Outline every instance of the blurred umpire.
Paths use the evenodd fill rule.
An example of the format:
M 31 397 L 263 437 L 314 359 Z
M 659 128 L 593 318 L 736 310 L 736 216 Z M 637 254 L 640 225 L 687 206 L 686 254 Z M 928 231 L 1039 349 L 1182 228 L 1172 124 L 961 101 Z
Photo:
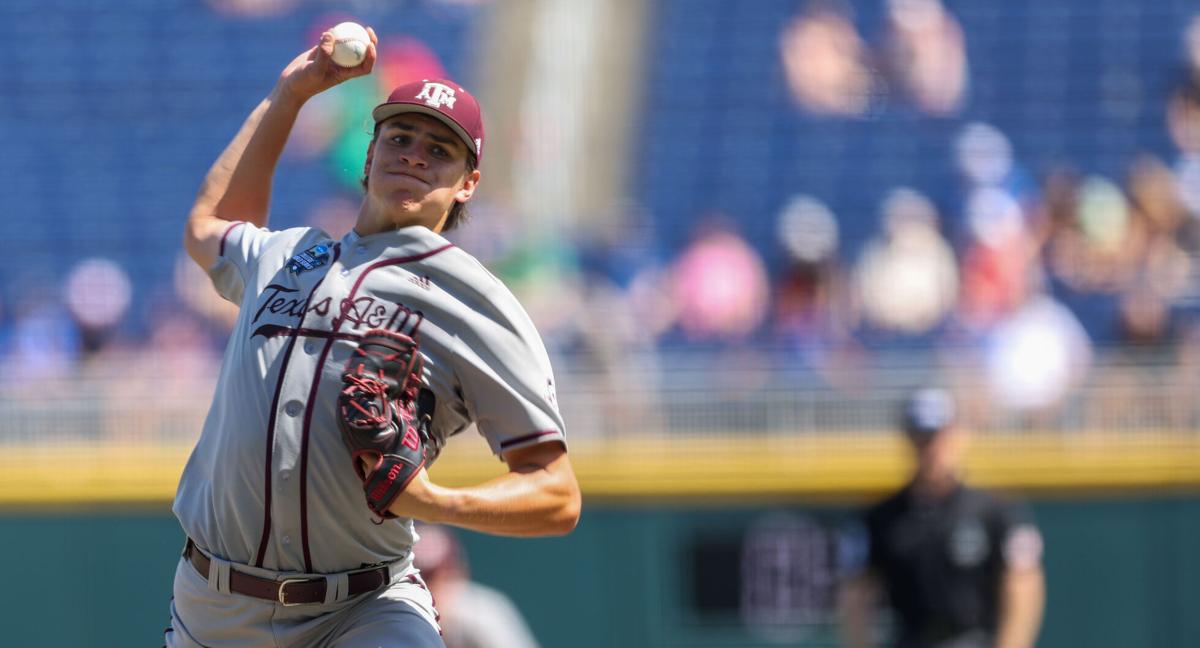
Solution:
M 1021 508 L 990 493 L 967 486 L 960 475 L 967 435 L 956 423 L 954 402 L 948 391 L 924 388 L 910 396 L 903 405 L 902 426 L 916 458 L 915 473 L 908 485 L 867 511 L 858 543 L 850 542 L 849 576 L 844 585 L 840 601 L 844 634 L 848 647 L 857 648 L 872 645 L 873 615 L 881 589 L 896 618 L 893 646 L 900 648 L 1027 648 L 1034 645 L 1040 627 L 1044 602 L 1044 579 L 1041 565 L 1042 541 L 1040 533 Z

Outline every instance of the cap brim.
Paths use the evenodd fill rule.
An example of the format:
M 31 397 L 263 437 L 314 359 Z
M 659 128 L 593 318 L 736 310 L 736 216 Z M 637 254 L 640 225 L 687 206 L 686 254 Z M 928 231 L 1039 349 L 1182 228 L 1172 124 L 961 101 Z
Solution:
M 438 110 L 418 104 L 396 102 L 382 104 L 373 109 L 372 116 L 376 124 L 399 114 L 414 113 L 424 114 L 437 119 L 453 130 L 459 137 L 472 155 L 478 160 L 478 154 L 475 143 L 464 128 L 451 118 Z

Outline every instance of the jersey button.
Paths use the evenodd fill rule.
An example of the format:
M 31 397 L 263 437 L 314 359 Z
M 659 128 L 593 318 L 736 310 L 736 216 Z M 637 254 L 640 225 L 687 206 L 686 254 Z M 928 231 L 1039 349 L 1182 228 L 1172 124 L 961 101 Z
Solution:
M 289 481 L 291 474 L 291 470 L 282 470 L 280 473 L 280 479 L 283 481 Z
M 316 349 L 316 345 L 312 340 L 306 342 L 303 348 L 306 353 L 313 354 Z
M 351 271 L 347 268 L 345 268 L 340 271 L 341 276 L 345 277 L 349 275 Z
M 290 536 L 285 535 L 284 537 L 283 535 L 282 541 L 284 545 L 289 545 L 291 544 L 291 540 Z
M 285 413 L 290 416 L 296 416 L 300 413 L 302 409 L 302 404 L 298 401 L 294 400 L 289 402 L 285 406 Z

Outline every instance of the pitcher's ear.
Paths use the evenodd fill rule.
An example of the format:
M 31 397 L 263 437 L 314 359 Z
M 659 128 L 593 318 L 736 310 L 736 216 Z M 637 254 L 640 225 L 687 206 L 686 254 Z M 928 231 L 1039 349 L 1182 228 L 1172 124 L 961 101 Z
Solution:
M 455 197 L 458 202 L 462 203 L 469 202 L 478 186 L 481 176 L 479 171 L 476 169 L 469 172 L 464 179 L 463 185 L 456 193 Z

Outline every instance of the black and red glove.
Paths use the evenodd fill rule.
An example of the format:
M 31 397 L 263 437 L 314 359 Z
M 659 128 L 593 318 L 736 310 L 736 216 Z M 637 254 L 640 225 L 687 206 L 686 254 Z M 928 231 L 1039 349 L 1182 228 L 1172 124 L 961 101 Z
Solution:
M 417 342 L 407 335 L 380 329 L 371 329 L 364 333 L 358 347 L 350 357 L 342 376 L 343 386 L 337 402 L 338 426 L 351 454 L 354 468 L 363 485 L 368 507 L 381 518 L 396 518 L 387 509 L 426 464 L 426 442 L 429 418 L 417 414 L 417 403 L 424 363 Z

